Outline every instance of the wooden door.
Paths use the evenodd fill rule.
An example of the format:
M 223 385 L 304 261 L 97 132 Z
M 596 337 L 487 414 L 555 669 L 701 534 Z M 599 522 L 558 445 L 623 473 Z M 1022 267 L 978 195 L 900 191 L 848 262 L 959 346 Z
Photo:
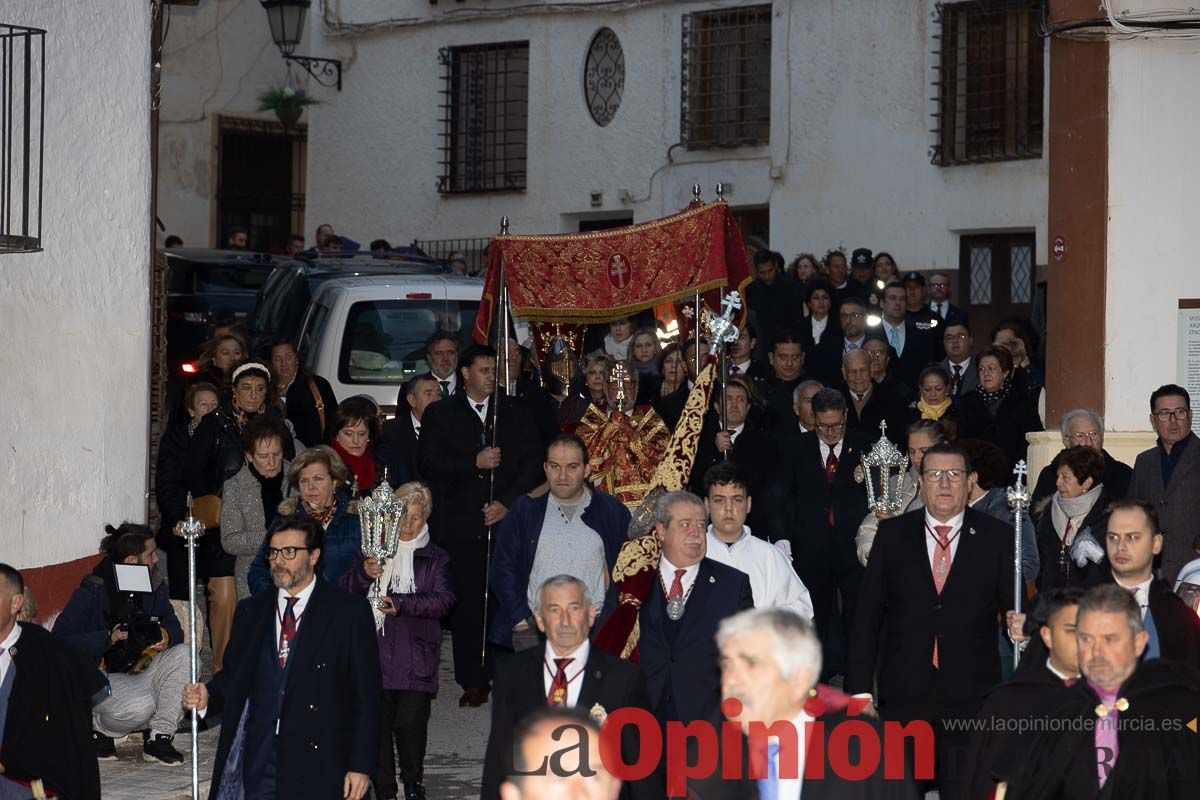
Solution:
M 1035 239 L 1033 233 L 1013 233 L 972 236 L 963 236 L 960 241 L 960 261 L 958 303 L 968 311 L 977 351 L 991 343 L 990 333 L 993 326 L 1006 317 L 1029 317 L 1032 310 L 1036 267 L 1034 263 Z

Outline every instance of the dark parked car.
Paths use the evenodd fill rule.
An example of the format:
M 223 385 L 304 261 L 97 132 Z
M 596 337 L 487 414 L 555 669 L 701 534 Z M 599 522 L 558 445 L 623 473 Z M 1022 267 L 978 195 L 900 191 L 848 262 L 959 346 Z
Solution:
M 427 257 L 417 251 L 411 253 L 400 251 L 383 256 L 360 252 L 341 254 L 322 254 L 314 256 L 311 252 L 302 253 L 297 258 L 278 265 L 265 280 L 258 292 L 248 323 L 256 337 L 275 336 L 296 341 L 309 303 L 319 287 L 328 280 L 358 276 L 420 274 L 440 274 L 446 271 L 443 261 Z
M 216 325 L 237 322 L 249 323 L 249 315 L 254 305 L 257 293 L 276 266 L 292 260 L 286 257 L 253 252 L 191 248 L 179 248 L 165 251 L 167 262 L 167 322 L 166 327 L 168 380 L 172 382 L 186 381 L 188 375 L 184 366 L 193 364 L 200 346 L 210 338 Z

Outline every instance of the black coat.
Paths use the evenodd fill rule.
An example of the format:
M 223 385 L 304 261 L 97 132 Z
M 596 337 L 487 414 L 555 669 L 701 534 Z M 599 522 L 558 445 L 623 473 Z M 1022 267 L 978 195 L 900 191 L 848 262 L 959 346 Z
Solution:
M 528 416 L 539 433 L 541 448 L 539 452 L 544 455 L 545 449 L 549 443 L 560 431 L 558 420 L 558 410 L 551 396 L 533 378 L 523 377 L 517 381 L 515 399 L 523 405 Z
M 187 515 L 186 495 L 187 491 L 186 475 L 188 451 L 190 440 L 188 429 L 189 418 L 184 415 L 172 419 L 160 439 L 155 471 L 155 485 L 156 499 L 161 519 L 160 531 L 164 534 L 171 535 L 174 525 Z
M 673 644 L 669 643 L 666 627 L 670 622 L 666 615 L 666 599 L 657 573 L 650 593 L 639 610 L 640 634 L 638 644 L 641 668 L 645 674 L 651 707 L 660 715 L 668 699 L 672 700 L 676 714 L 674 718 L 685 723 L 705 719 L 718 712 L 721 698 L 720 685 L 719 652 L 715 640 L 716 628 L 722 620 L 754 605 L 748 576 L 744 572 L 706 558 L 701 561 L 697 575 Z
M 842 362 L 845 349 L 845 340 L 844 333 L 837 321 L 831 318 L 819 341 L 813 343 L 810 349 L 806 349 L 806 372 L 815 379 L 819 380 L 827 386 L 842 381 Z M 811 330 L 809 326 L 808 335 L 811 341 Z
M 1193 800 L 1200 795 L 1200 736 L 1185 725 L 1200 713 L 1200 674 L 1194 668 L 1164 660 L 1142 662 L 1121 687 L 1118 695 L 1127 699 L 1130 707 L 1119 714 L 1122 724 L 1118 732 L 1119 754 L 1102 791 L 1099 787 L 1094 725 L 1099 698 L 1085 680 L 1074 683 L 1064 704 L 1051 715 L 1051 730 L 1037 734 L 1008 789 L 1008 796 L 1025 800 L 1088 800 L 1105 797 L 1114 800 Z
M 985 694 L 1000 678 L 997 622 L 1013 604 L 1013 539 L 1009 525 L 968 507 L 949 574 L 940 596 L 936 591 L 926 547 L 925 509 L 881 521 L 860 591 L 850 642 L 850 655 L 845 692 L 872 693 L 878 680 L 877 705 L 884 718 L 936 720 L 945 716 L 976 716 Z M 939 667 L 935 674 L 931 664 L 935 639 L 938 643 Z
M 231 401 L 227 398 L 217 408 L 202 419 L 190 441 L 185 469 L 185 486 L 196 498 L 207 495 L 220 494 L 226 481 L 237 473 L 246 462 L 241 435 L 235 422 Z M 282 443 L 285 459 L 291 461 L 295 456 L 294 442 L 290 436 Z M 262 412 L 281 419 L 283 415 L 273 406 L 267 404 Z
M 842 384 L 840 388 L 847 401 L 847 425 L 849 429 L 859 431 L 873 442 L 880 437 L 880 422 L 887 422 L 887 438 L 901 448 L 905 446 L 907 436 L 906 432 L 911 410 L 903 399 L 889 390 L 886 386 L 875 383 L 860 413 L 856 408 L 852 393 L 846 385 Z
M 763 398 L 766 412 L 766 427 L 773 430 L 781 428 L 795 427 L 797 419 L 794 408 L 794 389 L 809 377 L 803 373 L 798 379 L 784 381 L 774 377 L 765 385 Z
M 665 395 L 659 395 L 652 399 L 651 406 L 660 415 L 669 432 L 673 432 L 683 412 L 690 390 L 686 382 L 672 393 Z
M 71 800 L 98 800 L 101 796 L 100 777 L 92 739 L 92 698 L 106 687 L 106 679 L 91 659 L 35 624 L 18 622 L 22 631 L 10 654 L 15 671 L 6 717 L 2 761 L 6 778 L 26 782 L 41 778 L 48 790 Z
M 406 408 L 399 411 L 396 416 L 383 425 L 379 444 L 374 451 L 376 458 L 388 469 L 389 481 L 393 486 L 399 486 L 407 482 L 422 479 L 418 464 L 418 438 L 414 431 L 411 410 Z
M 1200 670 L 1200 621 L 1195 612 L 1173 591 L 1171 583 L 1156 577 L 1149 587 L 1149 612 L 1153 617 L 1159 640 L 1161 657 L 1182 663 Z M 1116 583 L 1111 571 L 1106 571 L 1095 583 Z
M 934 343 L 934 333 L 940 338 L 942 331 L 941 326 L 933 327 L 929 322 L 919 321 L 906 314 L 904 325 L 904 343 L 903 352 L 896 354 L 895 348 L 892 348 L 894 365 L 897 376 L 904 384 L 916 389 L 920 372 L 931 363 L 937 360 Z M 869 332 L 888 342 L 886 331 L 882 324 L 868 329 Z
M 286 417 L 292 424 L 295 436 L 305 447 L 311 447 L 328 441 L 334 433 L 331 429 L 336 415 L 338 401 L 328 381 L 317 375 L 310 376 L 301 371 L 295 377 L 285 396 Z M 321 417 L 309 383 L 310 379 L 314 382 L 323 405 L 324 425 L 321 424 Z
M 973 800 L 987 798 L 997 783 L 1010 780 L 1018 771 L 1037 735 L 1033 727 L 1053 714 L 1067 702 L 1071 694 L 1066 682 L 1047 668 L 1045 650 L 1029 648 L 1023 656 L 1019 668 L 1009 680 L 991 689 L 987 694 L 978 718 L 987 721 L 987 726 L 972 734 L 967 764 L 967 772 L 970 790 L 967 796 Z
M 1122 499 L 1127 496 L 1132 478 L 1132 468 L 1114 458 L 1103 449 L 1104 465 L 1101 480 L 1107 497 L 1110 502 Z M 1040 501 L 1056 493 L 1056 474 L 1053 464 L 1048 464 L 1038 475 L 1031 499 L 1032 505 L 1036 506 Z
M 432 535 L 437 542 L 486 536 L 482 509 L 489 501 L 491 471 L 477 468 L 475 459 L 481 450 L 492 445 L 496 400 L 488 405 L 488 424 L 486 428 L 463 391 L 430 406 L 423 413 L 421 436 L 418 445 L 418 471 L 434 490 L 434 512 L 430 522 Z M 501 454 L 501 464 L 495 471 L 494 498 L 509 509 L 517 497 L 535 488 L 544 478 L 539 439 L 524 407 L 510 398 L 502 397 L 497 441 Z
M 1036 400 L 1030 398 L 1012 386 L 994 416 L 990 413 L 979 389 L 962 396 L 957 403 L 958 425 L 958 438 L 980 439 L 996 445 L 1004 451 L 1009 471 L 1018 461 L 1026 459 L 1028 444 L 1025 438 L 1027 433 L 1045 429 L 1038 414 Z
M 481 796 L 482 800 L 498 800 L 500 785 L 513 768 L 514 732 L 521 720 L 533 711 L 546 708 L 547 698 L 544 687 L 545 647 L 539 646 L 515 654 L 499 668 L 493 698 L 491 729 L 485 755 Z M 622 708 L 650 709 L 645 679 L 637 665 L 606 653 L 593 645 L 589 649 L 588 661 L 583 673 L 576 708 L 587 715 L 598 703 L 608 715 Z M 649 778 L 623 787 L 622 797 L 650 800 L 662 800 L 664 788 L 654 780 L 657 773 Z M 622 732 L 622 757 L 626 764 L 634 764 L 641 749 L 635 726 L 626 726 Z M 573 675 L 579 664 L 568 666 L 568 674 Z
M 777 450 L 774 436 L 748 419 L 741 433 L 737 436 L 729 453 L 728 461 L 735 463 L 742 469 L 748 480 L 748 492 L 753 501 L 747 523 L 760 537 L 774 539 L 779 535 L 769 531 L 770 507 L 769 488 L 775 474 Z M 705 420 L 690 480 L 691 490 L 701 497 L 706 496 L 704 485 L 704 475 L 709 468 L 726 460 L 716 446 L 715 439 L 719 429 L 717 414 L 710 413 Z
M 379 750 L 381 673 L 374 621 L 365 599 L 345 592 L 319 578 L 302 615 L 283 695 L 278 738 L 277 788 L 279 797 L 341 799 L 345 772 L 351 771 L 375 776 Z M 274 640 L 278 592 L 264 591 L 238 603 L 222 670 L 209 681 L 209 714 L 225 712 L 210 787 L 210 800 L 220 797 L 221 781 L 253 685 L 264 638 Z
M 755 280 L 746 286 L 745 293 L 748 307 L 755 313 L 757 336 L 760 345 L 768 352 L 772 342 L 778 336 L 791 331 L 803 318 L 806 290 L 798 283 L 780 274 L 770 286 Z
M 1048 498 L 1036 525 L 1035 532 L 1040 564 L 1038 587 L 1039 592 L 1045 592 L 1060 586 L 1091 586 L 1102 576 L 1110 574 L 1111 566 L 1106 555 L 1097 563 L 1088 563 L 1083 569 L 1066 554 L 1068 574 L 1063 574 L 1061 539 L 1053 524 L 1053 513 L 1050 506 L 1054 499 Z M 1101 491 L 1095 503 L 1084 519 L 1075 535 L 1087 530 L 1101 548 L 1105 547 L 1107 528 L 1109 498 L 1105 487 Z

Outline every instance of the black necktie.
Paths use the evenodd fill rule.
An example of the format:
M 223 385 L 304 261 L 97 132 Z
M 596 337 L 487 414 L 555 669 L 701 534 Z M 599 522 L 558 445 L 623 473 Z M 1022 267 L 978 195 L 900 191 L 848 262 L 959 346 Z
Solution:
M 449 380 L 440 380 L 441 392 L 443 398 L 447 398 L 449 395 Z
M 482 415 L 484 411 L 484 404 L 480 403 L 475 404 L 475 408 L 478 414 Z

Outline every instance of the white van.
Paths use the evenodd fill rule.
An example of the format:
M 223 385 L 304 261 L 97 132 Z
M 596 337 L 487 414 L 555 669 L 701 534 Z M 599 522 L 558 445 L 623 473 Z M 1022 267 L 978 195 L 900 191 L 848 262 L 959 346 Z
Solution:
M 300 357 L 309 370 L 329 381 L 338 400 L 361 394 L 372 396 L 389 417 L 394 411 L 401 386 L 410 378 L 429 370 L 425 357 L 425 341 L 437 330 L 447 330 L 458 337 L 460 350 L 469 345 L 483 289 L 483 280 L 450 274 L 417 274 L 413 275 L 360 276 L 330 280 L 321 285 L 305 313 L 299 340 Z

